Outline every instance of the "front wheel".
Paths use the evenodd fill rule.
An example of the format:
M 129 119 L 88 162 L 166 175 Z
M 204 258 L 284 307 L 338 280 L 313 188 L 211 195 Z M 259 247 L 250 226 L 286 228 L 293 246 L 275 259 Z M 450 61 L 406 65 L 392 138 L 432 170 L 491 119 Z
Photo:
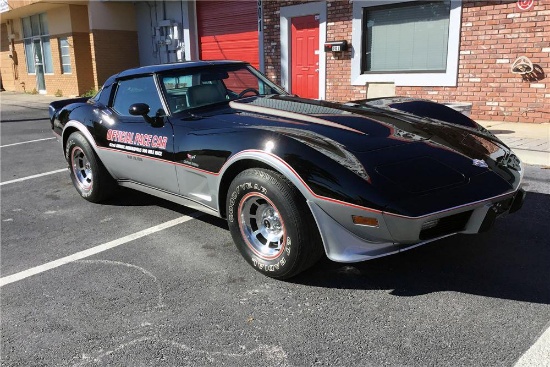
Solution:
M 79 132 L 74 132 L 69 136 L 66 146 L 66 158 L 69 164 L 70 174 L 73 184 L 80 195 L 88 201 L 97 203 L 106 199 L 111 196 L 116 188 L 116 183 L 110 175 L 97 156 L 84 136 Z
M 244 258 L 257 270 L 270 277 L 281 279 L 286 279 L 296 275 L 310 267 L 322 256 L 323 250 L 321 239 L 309 209 L 304 199 L 297 190 L 285 177 L 278 173 L 270 170 L 255 168 L 242 171 L 232 182 L 229 189 L 227 201 L 227 207 L 228 225 L 235 243 Z

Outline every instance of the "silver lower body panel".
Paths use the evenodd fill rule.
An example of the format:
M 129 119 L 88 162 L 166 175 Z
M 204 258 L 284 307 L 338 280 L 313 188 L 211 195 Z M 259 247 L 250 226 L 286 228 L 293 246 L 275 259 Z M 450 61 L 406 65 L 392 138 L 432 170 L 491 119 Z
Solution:
M 125 181 L 118 181 L 118 184 L 123 187 L 130 188 L 136 190 L 161 198 L 184 206 L 218 217 L 220 217 L 219 211 L 213 208 L 206 206 L 201 203 L 182 196 L 165 191 L 146 185 L 131 181 L 123 180 Z
M 320 232 L 327 257 L 333 261 L 345 263 L 359 262 L 400 252 L 459 233 L 469 234 L 478 233 L 486 223 L 490 215 L 489 211 L 494 210 L 503 202 L 515 198 L 516 192 L 511 192 L 501 196 L 420 217 L 405 217 L 377 211 L 370 211 L 333 202 L 319 201 L 307 201 Z M 353 215 L 364 216 L 377 219 L 378 225 L 373 227 L 354 224 L 352 219 Z M 425 224 L 436 220 L 451 222 L 450 227 L 430 232 L 426 231 Z M 459 218 L 460 222 L 453 227 L 453 218 Z M 501 210 L 498 215 L 506 214 L 508 210 Z

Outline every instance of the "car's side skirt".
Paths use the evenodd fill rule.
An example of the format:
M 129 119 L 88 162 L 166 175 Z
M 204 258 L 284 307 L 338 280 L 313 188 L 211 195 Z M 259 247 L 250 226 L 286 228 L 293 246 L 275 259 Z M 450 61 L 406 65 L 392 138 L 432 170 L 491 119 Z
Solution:
M 217 217 L 221 217 L 219 212 L 213 208 L 204 205 L 191 199 L 146 185 L 141 184 L 133 181 L 127 180 L 119 180 L 118 184 L 123 187 L 131 188 L 163 199 L 200 211 Z

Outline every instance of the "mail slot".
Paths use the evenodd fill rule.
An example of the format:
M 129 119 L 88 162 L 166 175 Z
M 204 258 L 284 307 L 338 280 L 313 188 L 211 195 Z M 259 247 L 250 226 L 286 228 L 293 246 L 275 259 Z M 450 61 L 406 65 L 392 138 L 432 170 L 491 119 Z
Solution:
M 346 40 L 342 40 L 344 41 L 337 41 L 325 42 L 324 44 L 324 48 L 325 52 L 339 52 L 346 51 L 348 48 L 348 44 Z

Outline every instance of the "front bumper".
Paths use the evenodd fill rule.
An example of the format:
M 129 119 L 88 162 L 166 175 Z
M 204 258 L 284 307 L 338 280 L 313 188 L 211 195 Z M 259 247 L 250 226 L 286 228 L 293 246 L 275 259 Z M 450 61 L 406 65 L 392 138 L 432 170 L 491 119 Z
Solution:
M 371 210 L 336 202 L 317 200 L 308 202 L 322 237 L 327 257 L 334 261 L 347 263 L 367 260 L 403 251 L 458 233 L 472 234 L 487 231 L 493 224 L 496 217 L 519 210 L 523 203 L 525 196 L 525 190 L 519 189 L 513 192 L 452 208 L 420 217 L 409 217 Z M 360 216 L 374 218 L 378 221 L 378 226 L 366 226 L 353 223 L 352 216 Z

